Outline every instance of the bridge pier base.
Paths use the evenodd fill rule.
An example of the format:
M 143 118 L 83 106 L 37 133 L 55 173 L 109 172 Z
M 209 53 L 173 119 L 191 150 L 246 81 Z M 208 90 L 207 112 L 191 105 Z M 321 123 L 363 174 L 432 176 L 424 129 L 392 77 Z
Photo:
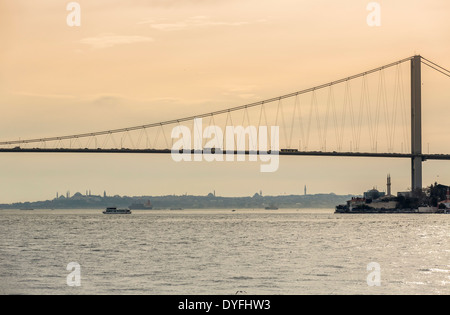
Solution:
M 412 165 L 411 169 L 412 173 L 412 190 L 414 191 L 423 189 L 422 188 L 422 158 L 420 157 L 414 157 L 416 158 L 412 158 Z

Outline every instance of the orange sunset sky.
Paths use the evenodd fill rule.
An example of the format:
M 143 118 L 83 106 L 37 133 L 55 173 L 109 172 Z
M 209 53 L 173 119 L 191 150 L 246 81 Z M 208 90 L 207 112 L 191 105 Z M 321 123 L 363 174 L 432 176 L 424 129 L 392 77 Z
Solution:
M 369 1 L 359 0 L 336 1 L 326 0 L 305 1 L 293 0 L 80 0 L 81 26 L 67 26 L 67 1 L 35 0 L 1 0 L 0 5 L 0 108 L 1 112 L 0 141 L 62 135 L 112 129 L 156 122 L 237 106 L 301 90 L 378 67 L 419 53 L 446 68 L 450 69 L 450 2 L 446 0 L 419 1 L 415 0 L 378 1 L 381 9 L 381 26 L 370 27 L 367 23 Z M 306 184 L 310 193 L 358 194 L 375 186 L 385 190 L 386 174 L 391 173 L 394 192 L 406 190 L 410 185 L 410 160 L 296 157 L 280 159 L 280 170 L 272 174 L 259 173 L 259 163 L 175 163 L 169 156 L 139 155 L 69 155 L 1 153 L 0 158 L 0 203 L 51 199 L 60 194 L 90 191 L 95 194 L 146 195 L 187 194 L 204 195 L 213 191 L 222 196 L 248 196 L 262 190 L 265 195 L 302 194 Z M 450 153 L 450 132 L 447 126 L 450 119 L 450 79 L 423 66 L 423 143 L 434 153 Z M 430 162 L 424 164 L 424 186 L 437 181 L 450 185 L 450 162 Z

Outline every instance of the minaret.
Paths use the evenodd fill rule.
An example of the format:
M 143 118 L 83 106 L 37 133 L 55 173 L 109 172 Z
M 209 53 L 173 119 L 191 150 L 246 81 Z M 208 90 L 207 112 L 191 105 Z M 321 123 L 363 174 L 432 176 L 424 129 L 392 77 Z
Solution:
M 391 178 L 390 174 L 388 174 L 387 181 L 387 196 L 391 196 Z
M 307 193 L 307 187 L 305 184 L 304 190 L 304 194 L 306 197 Z

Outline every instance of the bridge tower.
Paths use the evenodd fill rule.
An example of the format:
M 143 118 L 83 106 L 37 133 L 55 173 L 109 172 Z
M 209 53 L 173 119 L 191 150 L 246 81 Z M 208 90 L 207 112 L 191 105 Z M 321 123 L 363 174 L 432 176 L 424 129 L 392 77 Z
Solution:
M 421 108 L 421 102 L 422 98 L 421 93 L 421 56 L 419 55 L 412 58 L 411 63 L 411 143 L 412 163 L 412 190 L 422 189 L 422 151 Z

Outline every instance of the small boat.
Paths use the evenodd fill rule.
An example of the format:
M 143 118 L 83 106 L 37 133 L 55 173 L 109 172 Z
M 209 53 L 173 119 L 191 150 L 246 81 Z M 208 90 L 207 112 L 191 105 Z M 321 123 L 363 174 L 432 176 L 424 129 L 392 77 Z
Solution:
M 128 209 L 118 209 L 115 207 L 108 207 L 104 212 L 103 210 L 103 214 L 131 214 L 131 211 Z
M 267 207 L 265 207 L 265 210 L 279 210 L 279 208 L 273 205 Z

